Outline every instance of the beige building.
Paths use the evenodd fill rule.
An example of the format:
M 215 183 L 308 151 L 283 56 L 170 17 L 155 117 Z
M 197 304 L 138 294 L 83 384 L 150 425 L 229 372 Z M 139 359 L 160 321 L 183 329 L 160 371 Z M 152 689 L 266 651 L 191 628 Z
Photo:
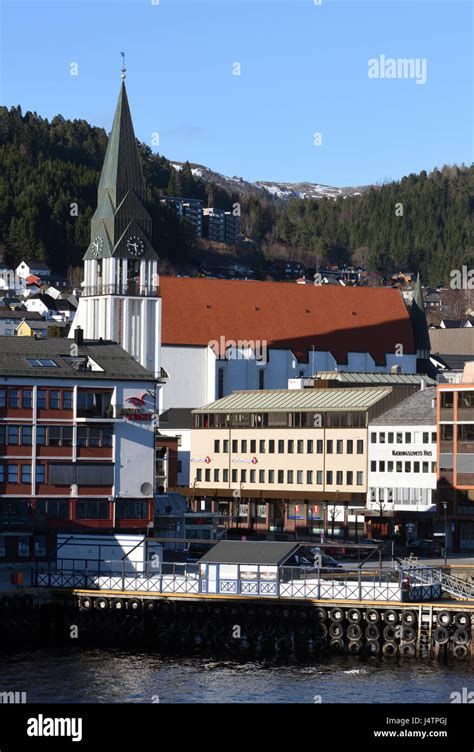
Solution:
M 210 509 L 223 515 L 229 527 L 274 532 L 292 531 L 299 528 L 311 534 L 326 533 L 333 534 L 362 533 L 363 511 L 366 502 L 368 474 L 367 431 L 369 422 L 410 394 L 413 387 L 383 387 L 361 388 L 319 388 L 236 392 L 194 412 L 194 426 L 191 433 L 190 470 L 190 495 L 196 510 Z

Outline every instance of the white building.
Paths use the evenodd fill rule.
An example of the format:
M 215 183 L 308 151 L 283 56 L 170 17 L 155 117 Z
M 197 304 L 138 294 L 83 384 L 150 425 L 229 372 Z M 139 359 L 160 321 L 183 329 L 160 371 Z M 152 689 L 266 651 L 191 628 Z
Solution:
M 436 388 L 428 387 L 420 390 L 374 420 L 369 424 L 368 467 L 368 489 L 367 508 L 375 522 L 377 517 L 392 518 L 394 525 L 406 528 L 398 531 L 412 537 L 430 537 L 436 508 L 435 497 L 437 482 L 436 464 L 437 448 L 436 413 Z
M 268 282 L 166 277 L 161 276 L 160 287 L 163 305 L 162 364 L 170 379 L 162 391 L 161 410 L 199 407 L 238 390 L 287 388 L 288 379 L 311 376 L 317 371 L 389 372 L 416 373 L 417 357 L 411 321 L 399 291 L 395 289 L 302 285 Z

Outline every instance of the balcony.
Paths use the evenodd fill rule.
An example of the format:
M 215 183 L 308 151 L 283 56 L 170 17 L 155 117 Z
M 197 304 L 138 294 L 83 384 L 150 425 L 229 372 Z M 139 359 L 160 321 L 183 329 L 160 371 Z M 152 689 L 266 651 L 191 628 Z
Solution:
M 159 288 L 153 285 L 147 284 L 143 285 L 138 282 L 130 281 L 125 285 L 117 284 L 101 284 L 100 280 L 98 285 L 83 287 L 82 296 L 91 296 L 112 295 L 146 297 L 159 297 L 160 293 Z

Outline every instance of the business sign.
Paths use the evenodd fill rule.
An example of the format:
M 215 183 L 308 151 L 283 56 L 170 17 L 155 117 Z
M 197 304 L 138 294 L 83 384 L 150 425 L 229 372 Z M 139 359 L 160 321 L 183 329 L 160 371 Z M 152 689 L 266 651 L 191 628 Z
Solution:
M 190 461 L 193 462 L 209 464 L 211 462 L 211 458 L 208 456 L 205 457 L 191 458 Z
M 426 457 L 433 457 L 433 451 L 424 449 L 426 450 L 392 450 L 392 456 L 405 456 Z
M 154 396 L 146 392 L 139 396 L 133 396 L 125 399 L 125 405 L 119 408 L 118 412 L 121 417 L 128 420 L 139 421 L 152 421 L 155 416 L 154 407 Z
M 258 460 L 255 456 L 251 458 L 233 458 L 232 461 L 234 463 L 243 463 L 254 464 L 254 465 L 258 463 Z

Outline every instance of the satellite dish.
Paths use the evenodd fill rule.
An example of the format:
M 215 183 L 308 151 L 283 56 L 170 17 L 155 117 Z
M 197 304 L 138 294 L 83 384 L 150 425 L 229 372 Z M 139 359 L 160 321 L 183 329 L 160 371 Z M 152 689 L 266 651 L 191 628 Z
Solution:
M 153 488 L 152 484 L 148 482 L 143 482 L 140 488 L 142 495 L 148 496 L 152 494 L 153 490 Z

